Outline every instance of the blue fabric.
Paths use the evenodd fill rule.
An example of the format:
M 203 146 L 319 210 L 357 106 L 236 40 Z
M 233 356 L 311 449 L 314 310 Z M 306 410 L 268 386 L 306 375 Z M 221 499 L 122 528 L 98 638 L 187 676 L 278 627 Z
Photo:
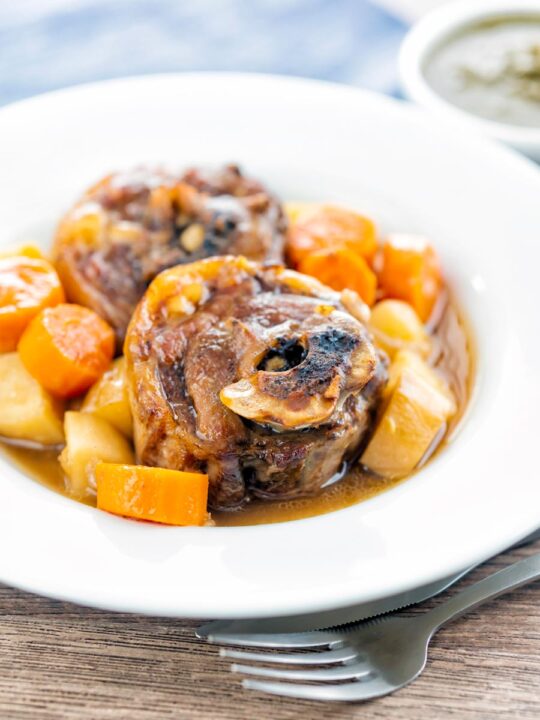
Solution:
M 217 70 L 257 71 L 295 75 L 339 81 L 394 94 L 397 88 L 396 71 L 397 50 L 407 27 L 368 0 L 3 0 L 0 4 L 0 104 L 69 85 L 112 77 L 164 71 Z

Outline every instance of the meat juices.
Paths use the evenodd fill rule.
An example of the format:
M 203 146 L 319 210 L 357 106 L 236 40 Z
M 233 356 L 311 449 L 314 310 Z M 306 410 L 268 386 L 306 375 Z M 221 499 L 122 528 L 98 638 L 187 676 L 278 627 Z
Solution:
M 282 262 L 286 221 L 279 202 L 256 180 L 244 176 L 236 166 L 230 165 L 215 171 L 189 170 L 179 177 L 157 170 L 139 169 L 126 173 L 110 175 L 88 190 L 62 220 L 58 229 L 53 250 L 54 260 L 69 300 L 92 308 L 114 327 L 119 349 L 131 316 L 137 303 L 154 277 L 168 267 L 219 254 L 243 255 L 255 261 Z
M 149 465 L 208 472 L 210 481 L 209 505 L 213 509 L 233 509 L 253 497 L 286 499 L 315 494 L 341 467 L 344 461 L 357 456 L 369 429 L 386 379 L 386 367 L 361 321 L 365 308 L 354 292 L 335 293 L 313 279 L 277 266 L 269 267 L 231 256 L 206 260 L 164 271 L 148 288 L 129 325 L 125 345 L 138 462 Z

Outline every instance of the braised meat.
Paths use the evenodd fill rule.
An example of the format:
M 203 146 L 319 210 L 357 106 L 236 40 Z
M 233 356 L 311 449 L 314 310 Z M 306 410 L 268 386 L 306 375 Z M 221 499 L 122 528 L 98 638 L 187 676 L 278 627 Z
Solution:
M 142 464 L 209 472 L 211 508 L 238 507 L 250 498 L 292 498 L 315 493 L 339 471 L 345 461 L 356 457 L 365 439 L 386 378 L 386 366 L 377 353 L 364 326 L 366 307 L 353 292 L 335 293 L 313 279 L 278 266 L 268 267 L 231 255 L 173 268 L 159 275 L 148 288 L 129 325 L 125 345 L 137 456 Z
M 240 254 L 257 261 L 281 261 L 286 221 L 279 202 L 256 180 L 244 176 L 236 166 L 230 165 L 216 171 L 189 170 L 179 177 L 157 170 L 140 169 L 124 174 L 110 175 L 88 190 L 62 220 L 58 228 L 53 252 L 57 268 L 69 299 L 94 309 L 114 327 L 120 347 L 128 323 L 136 304 L 153 278 L 165 268 L 219 254 Z

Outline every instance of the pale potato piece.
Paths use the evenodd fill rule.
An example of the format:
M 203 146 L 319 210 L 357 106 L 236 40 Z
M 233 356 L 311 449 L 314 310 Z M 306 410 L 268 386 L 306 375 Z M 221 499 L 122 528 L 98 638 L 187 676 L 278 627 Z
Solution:
M 82 404 L 81 411 L 91 413 L 106 420 L 131 440 L 133 433 L 133 427 L 132 418 L 128 395 L 128 390 L 124 357 L 120 357 L 114 361 L 109 369 L 89 390 Z
M 408 350 L 400 350 L 396 354 L 389 368 L 389 380 L 384 392 L 388 395 L 391 394 L 399 382 L 404 373 L 408 372 L 424 380 L 427 384 L 431 386 L 447 399 L 448 405 L 448 417 L 453 416 L 457 409 L 455 398 L 453 393 L 445 379 L 431 366 L 415 352 Z
M 301 218 L 305 218 L 314 213 L 323 206 L 317 203 L 299 202 L 289 202 L 284 204 L 284 211 L 290 223 L 294 224 Z
M 443 433 L 449 419 L 456 413 L 456 405 L 452 393 L 442 378 L 420 358 L 412 353 L 407 353 L 400 357 L 397 367 L 392 366 L 390 370 L 389 399 L 373 435 L 361 459 L 362 463 L 370 469 L 384 477 L 392 478 L 405 476 L 414 470 L 430 448 L 435 439 Z
M 372 309 L 369 324 L 376 343 L 392 358 L 401 349 L 408 348 L 413 349 L 423 357 L 428 357 L 431 347 L 431 342 L 423 324 L 412 306 L 405 302 L 391 299 L 379 301 Z
M 17 248 L 5 249 L 0 252 L 0 258 L 9 257 L 16 257 L 20 256 L 32 258 L 37 259 L 46 259 L 43 253 L 39 247 L 35 245 L 31 244 L 26 244 Z
M 0 434 L 15 439 L 27 440 L 46 445 L 62 444 L 64 440 L 62 417 L 63 411 L 63 403 L 52 396 L 33 378 L 23 365 L 17 352 L 0 354 Z
M 95 495 L 94 469 L 97 462 L 102 461 L 121 464 L 134 464 L 134 454 L 131 446 L 124 436 L 106 420 L 89 413 L 70 411 L 65 414 L 65 426 L 66 446 L 59 458 L 62 467 L 68 479 L 68 489 L 74 497 L 81 498 Z

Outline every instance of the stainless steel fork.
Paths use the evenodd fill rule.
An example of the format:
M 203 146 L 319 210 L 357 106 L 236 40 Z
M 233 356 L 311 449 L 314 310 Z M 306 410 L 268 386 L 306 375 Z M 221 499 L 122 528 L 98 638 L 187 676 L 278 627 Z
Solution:
M 440 605 L 427 612 L 406 618 L 390 615 L 377 618 L 350 629 L 284 634 L 244 635 L 241 642 L 245 646 L 276 649 L 292 649 L 303 652 L 285 653 L 254 653 L 225 648 L 221 650 L 222 656 L 237 660 L 278 665 L 298 665 L 297 669 L 273 668 L 236 663 L 231 667 L 234 672 L 288 682 L 274 682 L 246 679 L 242 682 L 246 688 L 283 696 L 326 701 L 359 701 L 373 699 L 393 692 L 413 681 L 424 670 L 430 640 L 441 626 L 485 602 L 514 589 L 540 578 L 540 552 L 497 572 L 470 586 Z M 312 684 L 300 684 L 306 681 Z

